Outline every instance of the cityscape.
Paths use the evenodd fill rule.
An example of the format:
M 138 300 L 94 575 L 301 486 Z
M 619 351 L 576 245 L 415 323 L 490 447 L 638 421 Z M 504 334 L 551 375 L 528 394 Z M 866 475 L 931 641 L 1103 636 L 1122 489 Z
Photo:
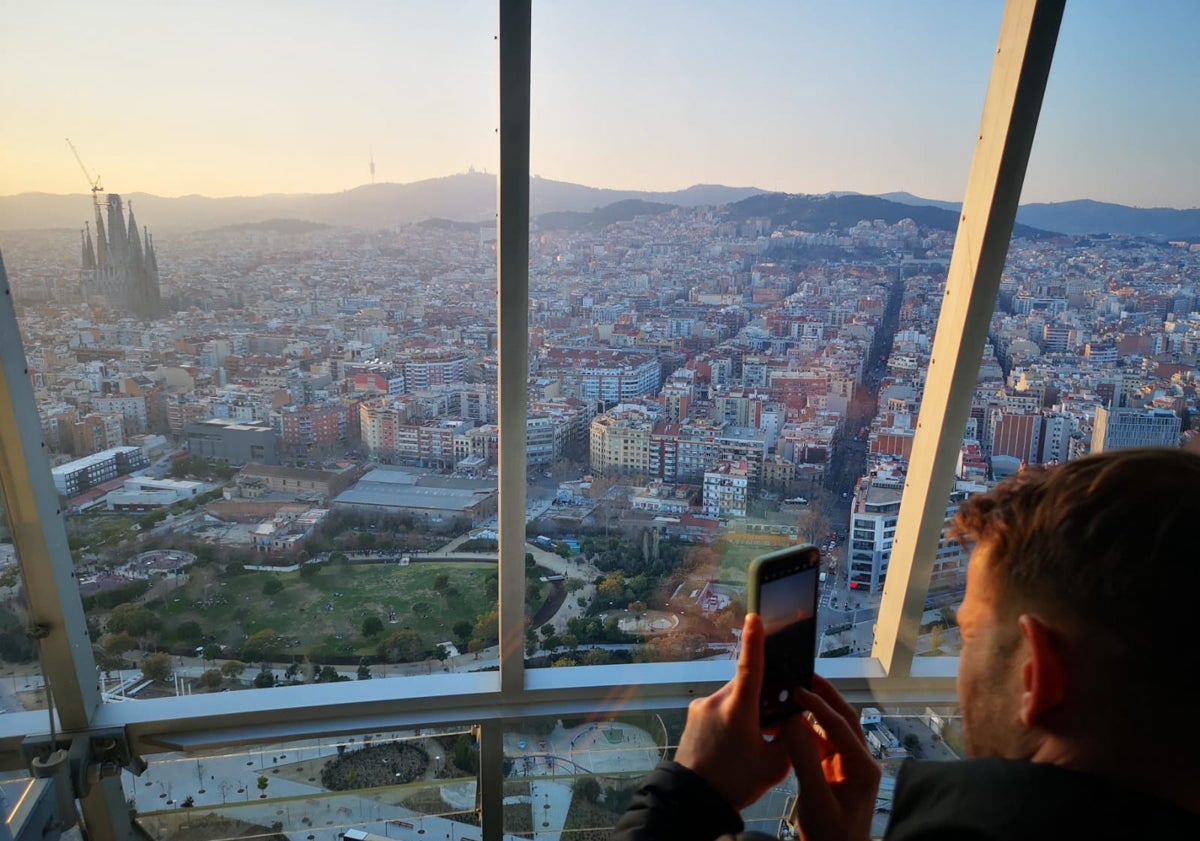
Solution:
M 497 363 L 495 225 L 437 219 L 364 229 L 285 219 L 161 233 L 117 194 L 80 202 L 81 230 L 7 230 L 0 239 L 106 699 L 110 701 L 497 668 Z M 531 218 L 527 440 L 526 658 L 530 668 L 735 657 L 748 560 L 773 548 L 808 541 L 822 548 L 819 657 L 868 656 L 955 230 L 953 211 L 862 197 L 760 195 L 691 207 L 628 199 L 590 212 L 551 212 Z M 946 513 L 1011 472 L 1120 446 L 1198 446 L 1193 425 L 1200 340 L 1199 243 L 1122 234 L 1069 235 L 1018 225 L 1008 257 Z M 611 808 L 677 737 L 681 720 L 551 723 L 540 733 L 512 733 L 510 775 L 548 777 L 513 797 L 547 801 L 546 837 L 578 824 L 571 802 Z M 368 748 L 333 742 L 276 748 L 271 777 L 235 770 L 241 759 L 209 758 L 210 787 L 186 756 L 157 764 L 129 801 L 171 837 L 187 838 L 171 810 L 229 803 L 235 785 L 246 825 L 275 826 L 251 787 L 297 797 L 345 789 L 303 772 Z M 376 734 L 420 768 L 402 781 L 450 779 L 426 807 L 381 796 L 312 800 L 287 827 L 292 837 L 414 837 L 419 815 L 473 809 L 473 795 L 455 788 L 471 770 L 470 735 Z M 11 544 L 0 544 L 5 709 L 44 707 Z M 947 537 L 934 562 L 917 656 L 954 655 L 967 552 Z M 954 749 L 954 710 L 895 716 L 863 710 L 881 761 Z M 612 799 L 576 781 L 604 773 Z

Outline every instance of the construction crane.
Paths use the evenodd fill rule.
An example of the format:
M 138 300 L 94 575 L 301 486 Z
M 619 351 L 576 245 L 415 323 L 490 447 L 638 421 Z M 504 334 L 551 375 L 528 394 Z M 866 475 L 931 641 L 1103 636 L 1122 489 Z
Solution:
M 93 179 L 76 148 L 68 137 L 66 141 L 89 184 L 93 197 L 93 206 L 96 225 L 97 243 L 96 241 L 97 252 L 96 257 L 98 266 L 102 268 L 108 263 L 108 256 L 100 196 L 104 190 L 99 175 Z
M 99 193 L 104 192 L 99 175 L 93 179 L 76 148 L 69 138 L 66 138 L 66 142 L 70 148 L 76 160 L 84 174 L 89 184 L 96 205 L 99 205 Z

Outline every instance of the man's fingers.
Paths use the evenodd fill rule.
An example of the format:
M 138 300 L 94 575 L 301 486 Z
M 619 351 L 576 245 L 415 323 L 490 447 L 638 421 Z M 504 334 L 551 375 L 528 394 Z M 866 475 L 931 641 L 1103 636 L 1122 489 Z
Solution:
M 851 724 L 865 743 L 865 735 L 859 725 L 859 718 L 858 714 L 830 682 L 819 675 L 814 675 L 813 686 L 813 691 L 829 704 L 840 717 Z
M 820 696 L 813 692 L 803 691 L 801 698 L 804 705 L 814 716 L 825 732 L 827 739 L 841 756 L 843 764 L 847 766 L 851 776 L 855 776 L 868 766 L 877 767 L 866 746 L 859 723 L 853 720 L 848 721 Z
M 744 706 L 752 710 L 757 716 L 764 670 L 764 638 L 762 620 L 757 614 L 751 613 L 746 616 L 743 628 L 740 654 L 732 690 L 734 704 L 740 707 Z
M 832 814 L 835 807 L 834 799 L 825 776 L 822 753 L 817 743 L 818 736 L 810 730 L 810 725 L 799 717 L 794 717 L 787 722 L 780 732 L 797 777 L 802 812 Z

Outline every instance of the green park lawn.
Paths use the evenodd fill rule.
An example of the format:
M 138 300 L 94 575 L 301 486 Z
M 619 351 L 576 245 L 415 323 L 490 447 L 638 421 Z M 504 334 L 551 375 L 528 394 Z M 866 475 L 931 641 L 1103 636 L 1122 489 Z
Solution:
M 718 572 L 716 579 L 718 583 L 744 587 L 750 562 L 755 558 L 772 550 L 766 547 L 747 546 L 728 543 L 722 543 L 720 547 Z
M 322 656 L 358 656 L 375 654 L 380 641 L 399 631 L 412 630 L 420 634 L 426 647 L 455 639 L 454 624 L 464 621 L 473 625 L 495 605 L 495 565 L 483 563 L 421 562 L 403 566 L 387 564 L 325 566 L 312 580 L 302 581 L 299 572 L 270 573 L 254 572 L 231 576 L 219 574 L 214 567 L 193 568 L 190 580 L 166 597 L 165 605 L 158 611 L 169 629 L 191 619 L 218 642 L 236 650 L 248 636 L 270 629 L 290 643 L 285 653 L 298 656 L 318 649 Z M 383 632 L 367 639 L 363 634 L 363 621 L 373 615 L 383 622 Z M 283 590 L 265 596 L 263 584 L 274 577 L 283 584 Z M 434 578 L 445 574 L 449 583 L 440 594 L 434 587 Z

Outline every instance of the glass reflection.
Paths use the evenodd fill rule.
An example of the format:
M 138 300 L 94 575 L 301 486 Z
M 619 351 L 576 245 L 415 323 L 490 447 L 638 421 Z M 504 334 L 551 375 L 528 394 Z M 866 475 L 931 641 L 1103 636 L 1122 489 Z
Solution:
M 141 778 L 125 777 L 126 796 L 141 825 L 154 839 L 202 839 L 258 837 L 300 838 L 309 841 L 339 841 L 343 838 L 479 839 L 475 794 L 478 755 L 470 732 L 448 730 L 417 733 L 379 733 L 338 739 L 314 740 L 260 746 L 248 751 L 213 751 L 155 756 Z
M 683 713 L 673 711 L 662 713 L 630 714 L 612 718 L 587 717 L 525 720 L 503 736 L 506 767 L 504 833 L 541 839 L 574 838 L 603 839 L 629 804 L 639 780 L 661 759 L 668 757 L 682 729 Z
M 0 493 L 0 711 L 46 710 L 44 683 L 36 643 L 28 636 L 29 612 L 20 570 L 8 523 L 7 514 L 2 493 Z

